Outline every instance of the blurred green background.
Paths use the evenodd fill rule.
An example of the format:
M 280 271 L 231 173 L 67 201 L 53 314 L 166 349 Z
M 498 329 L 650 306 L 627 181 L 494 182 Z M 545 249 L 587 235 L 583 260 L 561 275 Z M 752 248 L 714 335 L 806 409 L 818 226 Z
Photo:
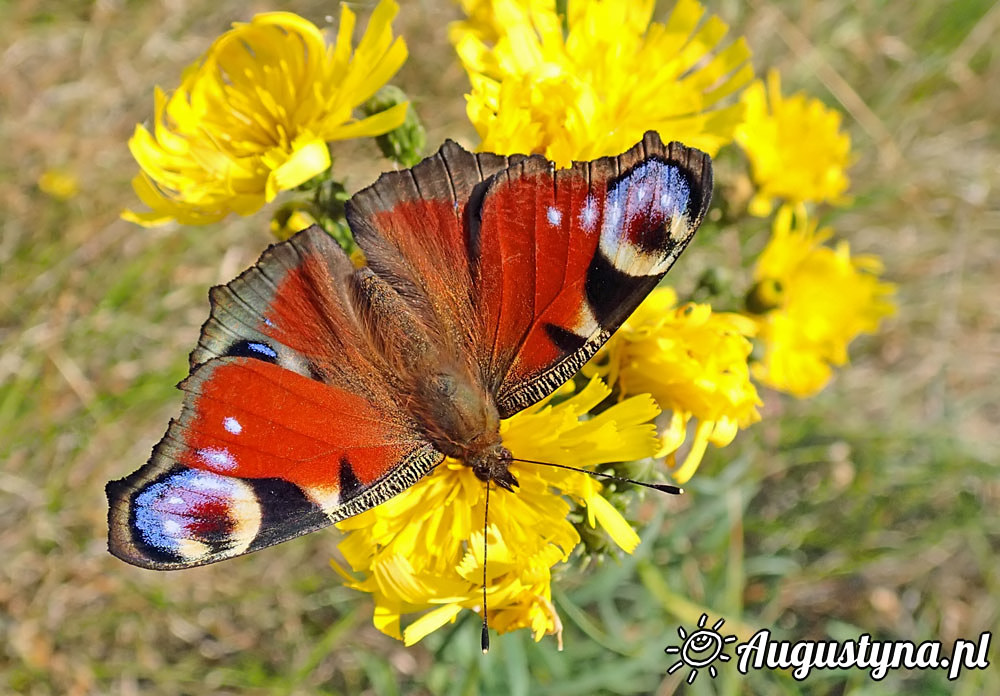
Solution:
M 686 686 L 687 669 L 667 676 L 679 625 L 691 631 L 702 610 L 743 635 L 765 626 L 783 639 L 872 637 L 909 641 L 972 639 L 1000 625 L 1000 489 L 998 448 L 1000 349 L 1000 130 L 1000 4 L 979 0 L 957 3 L 824 0 L 707 3 L 750 41 L 757 69 L 781 68 L 786 92 L 803 89 L 844 111 L 857 162 L 851 170 L 855 207 L 827 219 L 856 252 L 880 254 L 898 290 L 899 313 L 880 334 L 852 345 L 853 361 L 820 396 L 803 402 L 765 392 L 765 419 L 724 450 L 711 450 L 686 497 L 645 500 L 643 544 L 634 556 L 583 569 L 572 565 L 555 582 L 555 598 L 565 626 L 565 651 L 550 637 L 535 645 L 525 631 L 496 638 L 489 656 L 478 654 L 478 622 L 472 616 L 408 649 L 372 629 L 370 598 L 343 588 L 328 564 L 339 538 L 333 529 L 220 565 L 169 574 L 134 569 L 107 555 L 104 483 L 141 465 L 182 401 L 175 388 L 208 309 L 206 290 L 250 265 L 269 241 L 265 215 L 209 227 L 144 230 L 118 220 L 119 209 L 134 202 L 128 183 L 135 170 L 125 143 L 136 123 L 151 117 L 153 84 L 168 87 L 229 23 L 271 9 L 292 9 L 320 24 L 340 13 L 335 2 L 195 2 L 191 0 L 24 0 L 0 3 L 0 580 L 0 692 L 39 694 L 396 694 L 786 693 L 791 694 L 1000 693 L 1000 647 L 991 646 L 992 666 L 949 683 L 943 672 L 893 672 L 876 684 L 862 671 L 817 671 L 801 684 L 784 672 L 737 673 L 732 662 Z M 475 144 L 461 96 L 468 86 L 446 40 L 445 26 L 458 12 L 447 0 L 405 0 L 396 26 L 409 42 L 411 57 L 396 81 L 413 97 L 434 148 L 445 136 Z M 670 278 L 683 292 L 707 265 L 732 263 L 733 239 L 708 238 L 695 242 Z M 369 183 L 384 165 L 371 142 L 334 148 L 352 191 Z M 64 202 L 44 195 L 35 182 L 46 169 L 64 169 L 79 177 L 80 194 Z

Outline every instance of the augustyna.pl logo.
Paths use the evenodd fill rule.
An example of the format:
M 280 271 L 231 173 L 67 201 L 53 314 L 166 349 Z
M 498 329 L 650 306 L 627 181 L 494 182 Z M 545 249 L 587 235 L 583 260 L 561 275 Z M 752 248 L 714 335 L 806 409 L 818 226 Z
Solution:
M 800 681 L 806 679 L 813 669 L 854 669 L 867 670 L 871 679 L 879 682 L 891 670 L 905 669 L 912 670 L 947 669 L 949 680 L 957 680 L 963 669 L 987 669 L 990 665 L 988 657 L 992 633 L 984 631 L 977 640 L 957 639 L 948 654 L 940 641 L 874 641 L 869 634 L 863 634 L 855 640 L 787 641 L 773 639 L 769 629 L 760 629 L 747 641 L 739 643 L 736 635 L 723 636 L 720 631 L 725 619 L 720 619 L 707 629 L 708 614 L 702 614 L 695 630 L 689 633 L 684 627 L 677 628 L 682 644 L 666 647 L 664 653 L 677 656 L 677 660 L 668 666 L 667 672 L 671 674 L 686 667 L 690 669 L 686 682 L 692 683 L 704 668 L 713 679 L 718 673 L 715 663 L 729 662 L 733 657 L 726 652 L 726 646 L 735 643 L 736 668 L 744 675 L 751 670 L 775 669 L 790 670 L 793 677 Z
M 718 632 L 724 623 L 724 619 L 720 619 L 713 624 L 711 628 L 705 628 L 708 619 L 707 614 L 702 614 L 698 622 L 698 629 L 688 634 L 683 627 L 678 627 L 678 633 L 683 642 L 680 646 L 670 646 L 664 649 L 665 653 L 678 655 L 679 659 L 668 668 L 667 673 L 671 674 L 686 666 L 691 668 L 687 680 L 689 684 L 694 682 L 701 669 L 707 667 L 711 678 L 718 676 L 714 661 L 726 662 L 732 658 L 724 652 L 726 644 L 737 642 L 738 638 L 734 634 L 724 637 Z

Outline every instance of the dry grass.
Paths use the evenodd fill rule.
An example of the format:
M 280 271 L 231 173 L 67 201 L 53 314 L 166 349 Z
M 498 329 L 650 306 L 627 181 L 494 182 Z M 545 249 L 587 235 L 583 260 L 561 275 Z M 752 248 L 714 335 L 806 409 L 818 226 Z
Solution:
M 995 301 L 1000 260 L 1000 94 L 1000 57 L 993 38 L 1000 29 L 1000 5 L 860 2 L 722 2 L 713 7 L 747 34 L 760 66 L 782 67 L 786 86 L 802 87 L 846 111 L 858 161 L 852 172 L 856 206 L 830 220 L 857 250 L 880 254 L 899 290 L 900 314 L 881 335 L 858 342 L 854 363 L 819 398 L 803 403 L 768 396 L 771 415 L 741 447 L 713 457 L 694 495 L 636 561 L 566 580 L 577 585 L 560 598 L 572 640 L 565 654 L 510 636 L 485 663 L 474 655 L 464 626 L 449 643 L 437 638 L 410 650 L 370 629 L 369 600 L 341 588 L 326 563 L 337 542 L 336 534 L 316 534 L 248 558 L 171 575 L 129 569 L 106 553 L 104 484 L 141 464 L 180 403 L 172 385 L 185 375 L 186 357 L 206 312 L 206 290 L 251 263 L 268 240 L 258 218 L 205 229 L 140 230 L 117 219 L 134 169 L 125 145 L 135 123 L 149 118 L 152 84 L 169 85 L 227 23 L 273 7 L 267 3 L 123 2 L 34 1 L 0 4 L 0 147 L 0 209 L 4 210 L 0 266 L 0 691 L 35 694 L 182 693 L 391 693 L 396 689 L 426 693 L 516 692 L 530 672 L 536 691 L 655 690 L 667 664 L 661 657 L 678 621 L 649 580 L 649 568 L 660 568 L 672 591 L 749 625 L 777 625 L 793 636 L 826 635 L 841 626 L 914 641 L 974 636 L 998 626 L 1000 591 L 994 565 L 1000 539 L 997 429 L 1000 424 L 1000 304 Z M 446 1 L 405 2 L 401 22 L 412 56 L 400 80 L 429 126 L 429 142 L 473 135 L 463 115 L 464 76 L 452 60 L 442 28 L 455 11 Z M 781 677 L 719 680 L 724 690 L 847 692 L 871 685 L 854 674 L 799 685 Z M 63 166 L 80 176 L 82 192 L 67 203 L 46 198 L 34 184 L 43 170 Z M 355 188 L 370 181 L 379 166 L 370 148 L 342 148 Z M 957 683 L 970 691 L 1000 689 L 996 667 Z M 301 0 L 284 6 L 320 22 L 335 5 Z M 596 637 L 577 611 L 599 613 L 607 633 Z M 934 677 L 910 675 L 919 685 L 943 694 L 950 685 Z M 586 681 L 598 660 L 607 681 Z M 658 686 L 663 694 L 677 687 L 671 677 Z M 661 658 L 635 646 L 644 639 Z M 889 680 L 887 692 L 911 682 Z

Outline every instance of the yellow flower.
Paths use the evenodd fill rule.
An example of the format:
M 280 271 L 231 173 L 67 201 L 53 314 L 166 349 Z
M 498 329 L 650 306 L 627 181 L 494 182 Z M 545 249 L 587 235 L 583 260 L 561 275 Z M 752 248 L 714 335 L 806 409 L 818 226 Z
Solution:
M 393 39 L 390 22 L 399 8 L 393 0 L 381 0 L 353 56 L 351 41 L 356 16 L 343 4 L 336 44 L 328 46 L 321 31 L 307 20 L 288 12 L 260 13 L 249 23 L 239 23 L 215 41 L 203 57 L 185 71 L 180 87 L 170 97 L 158 88 L 155 93 L 155 124 L 153 133 L 138 125 L 128 145 L 143 171 L 132 181 L 136 194 L 152 210 L 145 212 L 124 211 L 123 218 L 149 226 L 173 220 L 186 224 L 204 224 L 220 220 L 232 212 L 248 216 L 282 191 L 294 188 L 330 167 L 328 141 L 382 134 L 402 124 L 408 105 L 402 104 L 364 119 L 355 121 L 351 112 L 386 83 L 405 61 L 408 52 L 402 38 Z
M 283 241 L 288 239 L 297 233 L 319 222 L 314 213 L 313 206 L 305 201 L 291 201 L 277 209 L 270 222 L 270 231 L 277 239 Z
M 753 180 L 759 189 L 750 204 L 750 213 L 763 217 L 770 213 L 775 199 L 781 199 L 793 205 L 804 201 L 841 203 L 849 182 L 845 171 L 850 162 L 850 139 L 848 134 L 840 132 L 841 114 L 823 105 L 819 100 L 796 94 L 786 98 L 781 95 L 780 75 L 774 69 L 767 75 L 767 89 L 762 81 L 758 80 L 743 92 L 743 100 L 747 107 L 746 119 L 735 137 L 750 159 Z
M 348 534 L 339 547 L 351 569 L 363 577 L 356 578 L 334 564 L 354 588 L 373 594 L 375 602 L 374 624 L 380 631 L 400 639 L 401 614 L 425 612 L 401 633 L 407 646 L 456 618 L 463 608 L 482 612 L 484 485 L 467 466 L 449 459 L 409 489 L 373 509 L 336 525 Z M 530 628 L 536 640 L 562 629 L 551 599 L 551 569 L 555 564 L 566 560 L 581 538 L 567 517 L 571 501 L 585 506 L 591 527 L 598 523 L 622 549 L 632 552 L 640 540 L 618 511 L 601 495 L 601 484 L 588 475 L 557 468 L 515 462 L 510 469 L 521 485 L 513 492 L 491 488 L 489 506 L 487 581 L 489 624 L 500 633 L 524 627 Z M 581 467 L 646 458 L 656 450 L 655 428 L 650 422 L 659 412 L 649 396 L 631 398 L 589 418 L 581 417 L 607 397 L 611 391 L 597 378 L 578 393 L 555 405 L 539 403 L 502 422 L 500 434 L 514 457 Z
M 48 169 L 38 177 L 37 184 L 41 191 L 53 198 L 61 200 L 68 200 L 76 196 L 79 192 L 79 180 L 73 172 L 63 169 Z
M 891 299 L 895 286 L 880 281 L 878 276 L 883 270 L 880 260 L 873 255 L 851 256 L 848 243 L 841 240 L 833 249 L 822 245 L 833 235 L 827 228 L 817 230 L 817 222 L 807 220 L 803 207 L 794 216 L 790 208 L 783 206 L 776 215 L 771 238 L 758 260 L 754 275 L 755 285 L 748 304 L 758 315 L 759 335 L 765 349 L 763 360 L 753 365 L 753 376 L 765 385 L 801 397 L 809 396 L 821 390 L 832 376 L 831 365 L 843 365 L 848 361 L 847 346 L 858 334 L 875 332 L 882 318 L 894 314 L 895 306 Z
M 465 15 L 465 20 L 453 22 L 449 28 L 449 35 L 453 43 L 457 44 L 464 34 L 470 33 L 480 40 L 486 43 L 495 43 L 504 32 L 503 21 L 494 8 L 494 0 L 458 0 Z M 543 12 L 555 6 L 555 0 L 515 0 L 520 7 L 526 10 L 535 9 Z
M 452 39 L 472 82 L 466 112 L 482 138 L 481 149 L 506 154 L 521 152 L 541 153 L 560 165 L 620 153 L 638 141 L 647 129 L 657 130 L 665 140 L 678 140 L 713 154 L 732 139 L 744 111 L 741 103 L 719 106 L 724 98 L 742 89 L 752 78 L 748 47 L 742 38 L 720 48 L 729 27 L 713 14 L 701 22 L 706 10 L 695 0 L 679 0 L 665 24 L 650 22 L 656 0 L 568 0 L 566 34 L 553 0 L 491 0 L 488 12 L 483 1 L 464 3 L 472 19 L 453 28 Z
M 690 479 L 699 465 L 708 443 L 721 447 L 730 443 L 739 429 L 761 419 L 756 407 L 762 404 L 750 379 L 748 359 L 753 346 L 747 337 L 754 334 L 753 322 L 738 314 L 713 312 L 709 305 L 690 303 L 677 307 L 677 294 L 668 286 L 653 291 L 585 369 L 585 373 L 606 375 L 609 383 L 616 385 L 621 396 L 649 392 L 664 411 L 672 411 L 670 422 L 662 434 L 659 456 L 666 456 L 676 482 L 683 483 Z M 686 441 L 689 422 L 697 421 L 693 438 L 681 463 L 677 463 L 678 451 Z

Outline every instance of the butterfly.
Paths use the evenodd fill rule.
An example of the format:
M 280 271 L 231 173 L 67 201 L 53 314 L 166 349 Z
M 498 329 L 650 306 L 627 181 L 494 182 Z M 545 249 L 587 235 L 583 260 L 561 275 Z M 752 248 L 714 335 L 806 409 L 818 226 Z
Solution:
M 368 263 L 357 267 L 328 233 L 315 226 L 267 249 L 256 264 L 229 283 L 210 290 L 211 314 L 190 357 L 191 374 L 178 385 L 185 393 L 183 408 L 140 470 L 107 485 L 110 553 L 134 565 L 163 570 L 203 565 L 258 550 L 366 511 L 409 487 L 448 456 L 461 460 L 486 484 L 513 491 L 518 483 L 508 469 L 512 459 L 499 434 L 500 421 L 541 400 L 567 381 L 589 360 L 657 284 L 689 242 L 708 209 L 712 187 L 711 160 L 706 154 L 648 133 L 626 153 L 558 169 L 543 157 L 470 153 L 452 141 L 411 169 L 387 173 L 348 200 L 345 217 Z

